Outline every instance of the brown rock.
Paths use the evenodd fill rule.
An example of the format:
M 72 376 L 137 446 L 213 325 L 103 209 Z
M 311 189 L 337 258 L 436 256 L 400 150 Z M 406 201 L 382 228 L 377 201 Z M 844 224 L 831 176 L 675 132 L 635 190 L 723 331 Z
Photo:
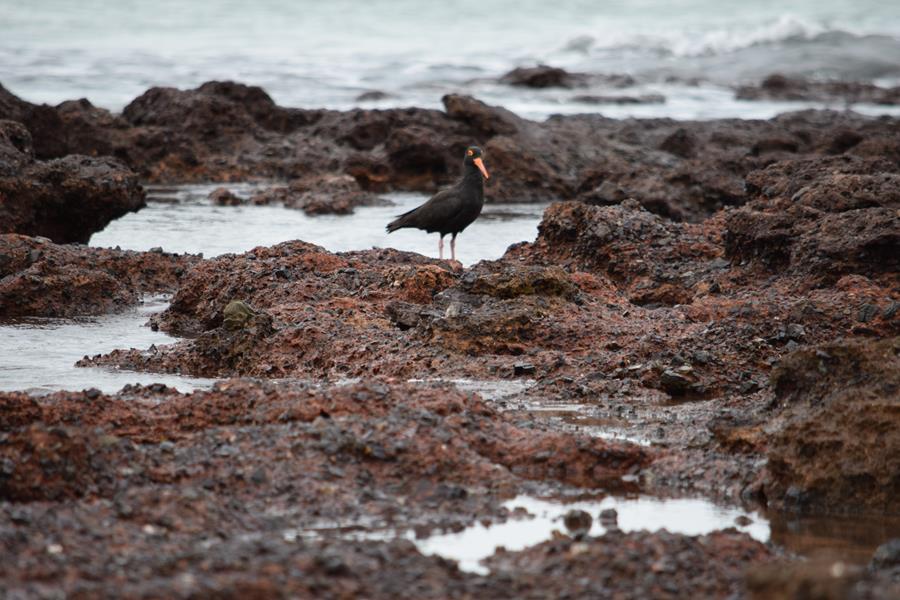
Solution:
M 174 290 L 179 280 L 199 258 L 189 255 L 176 255 L 153 252 L 137 252 L 52 244 L 46 240 L 13 234 L 0 235 L 0 318 L 31 316 L 54 317 L 65 317 L 100 314 L 135 304 L 143 293 L 156 293 Z
M 362 190 L 356 180 L 348 175 L 313 175 L 292 181 L 288 186 L 276 187 L 259 192 L 250 199 L 251 203 L 259 205 L 276 203 L 282 203 L 285 207 L 302 210 L 309 215 L 334 214 L 351 214 L 357 206 L 367 206 L 379 203 L 380 199 L 373 194 Z
M 220 206 L 237 206 L 247 204 L 248 200 L 243 199 L 224 187 L 219 187 L 212 191 L 208 196 L 210 201 L 214 204 Z
M 119 443 L 116 438 L 74 429 L 34 425 L 13 432 L 0 434 L 0 462 L 5 466 L 0 473 L 0 499 L 16 502 L 73 498 L 96 493 L 100 487 L 109 485 L 113 470 L 108 457 L 108 447 Z
M 533 67 L 519 67 L 507 73 L 500 78 L 500 82 L 515 86 L 537 88 L 550 88 L 554 87 L 571 88 L 585 83 L 585 75 L 570 73 L 560 68 L 543 65 Z
M 767 77 L 757 86 L 742 86 L 737 89 L 736 98 L 744 100 L 775 100 L 831 102 L 842 101 L 848 104 L 859 103 L 870 103 L 886 105 L 900 105 L 900 87 L 885 88 L 869 83 L 841 81 L 812 81 L 807 79 L 786 76 L 782 74 L 772 74 Z
M 877 341 L 855 341 L 835 342 L 797 350 L 784 358 L 772 378 L 776 396 L 786 407 L 783 418 L 786 424 L 769 442 L 766 495 L 771 505 L 786 510 L 802 512 L 900 514 L 900 414 L 897 410 L 897 391 L 900 387 L 900 338 Z
M 110 158 L 100 159 L 74 155 L 45 162 L 33 162 L 31 158 L 30 141 L 24 130 L 9 122 L 0 122 L 2 126 L 0 140 L 0 233 L 19 233 L 46 237 L 61 243 L 77 242 L 86 243 L 94 232 L 101 230 L 112 220 L 145 206 L 145 194 L 135 175 L 119 162 Z
M 900 196 L 895 192 L 900 175 L 888 162 L 837 156 L 832 159 L 810 159 L 778 163 L 748 176 L 748 188 L 759 195 L 755 201 L 727 215 L 726 252 L 735 260 L 756 261 L 770 269 L 789 268 L 833 282 L 845 273 L 873 274 L 897 271 L 900 252 L 900 221 L 897 212 Z

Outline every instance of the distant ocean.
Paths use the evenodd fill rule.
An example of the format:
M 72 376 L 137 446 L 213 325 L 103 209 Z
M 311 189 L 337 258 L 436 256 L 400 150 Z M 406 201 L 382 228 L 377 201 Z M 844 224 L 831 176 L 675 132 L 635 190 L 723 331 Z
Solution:
M 777 72 L 821 79 L 836 79 L 900 85 L 900 4 L 895 0 L 804 0 L 800 1 L 654 0 L 589 1 L 585 0 L 455 0 L 440 2 L 417 0 L 210 0 L 193 2 L 182 0 L 0 0 L 0 84 L 28 100 L 53 104 L 84 96 L 97 105 L 118 111 L 150 86 L 194 87 L 207 80 L 228 79 L 263 86 L 280 105 L 330 108 L 410 106 L 438 107 L 443 93 L 464 92 L 536 119 L 559 113 L 599 111 L 611 117 L 632 116 L 687 118 L 762 117 L 819 104 L 735 101 L 733 88 Z M 496 78 L 514 67 L 539 63 L 592 73 L 632 75 L 636 83 L 623 90 L 539 90 L 517 89 L 496 83 Z M 578 94 L 662 94 L 665 103 L 616 106 L 589 106 L 574 100 Z M 900 114 L 899 107 L 858 106 L 862 112 Z M 382 100 L 361 102 L 356 97 L 371 90 L 384 93 Z

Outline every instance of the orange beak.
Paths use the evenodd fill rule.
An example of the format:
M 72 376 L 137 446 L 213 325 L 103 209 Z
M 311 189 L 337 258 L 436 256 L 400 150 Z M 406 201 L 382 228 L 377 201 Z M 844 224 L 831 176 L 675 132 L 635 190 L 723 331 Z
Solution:
M 483 175 L 485 179 L 489 179 L 489 175 L 483 162 L 482 158 L 478 157 L 473 159 L 473 163 L 477 166 Z

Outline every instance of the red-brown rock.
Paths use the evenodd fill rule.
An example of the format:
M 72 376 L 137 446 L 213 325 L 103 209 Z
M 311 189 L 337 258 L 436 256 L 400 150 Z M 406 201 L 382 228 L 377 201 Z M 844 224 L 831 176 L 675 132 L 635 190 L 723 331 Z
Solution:
M 198 261 L 198 257 L 190 255 L 177 255 L 154 252 L 137 252 L 52 244 L 47 240 L 12 234 L 0 235 L 0 318 L 8 318 L 30 316 L 59 317 L 100 314 L 135 304 L 142 294 L 172 292 L 184 274 Z

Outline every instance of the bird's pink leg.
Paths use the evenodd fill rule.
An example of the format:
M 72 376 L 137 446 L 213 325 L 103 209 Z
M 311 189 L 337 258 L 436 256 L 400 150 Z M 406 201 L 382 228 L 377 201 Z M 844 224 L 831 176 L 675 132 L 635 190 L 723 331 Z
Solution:
M 442 235 L 439 239 L 439 257 L 442 261 L 443 257 L 443 249 L 444 245 L 443 242 L 443 237 Z
M 456 260 L 455 255 L 455 243 L 456 235 L 454 234 L 451 239 L 450 243 L 451 253 L 451 260 L 455 261 Z

